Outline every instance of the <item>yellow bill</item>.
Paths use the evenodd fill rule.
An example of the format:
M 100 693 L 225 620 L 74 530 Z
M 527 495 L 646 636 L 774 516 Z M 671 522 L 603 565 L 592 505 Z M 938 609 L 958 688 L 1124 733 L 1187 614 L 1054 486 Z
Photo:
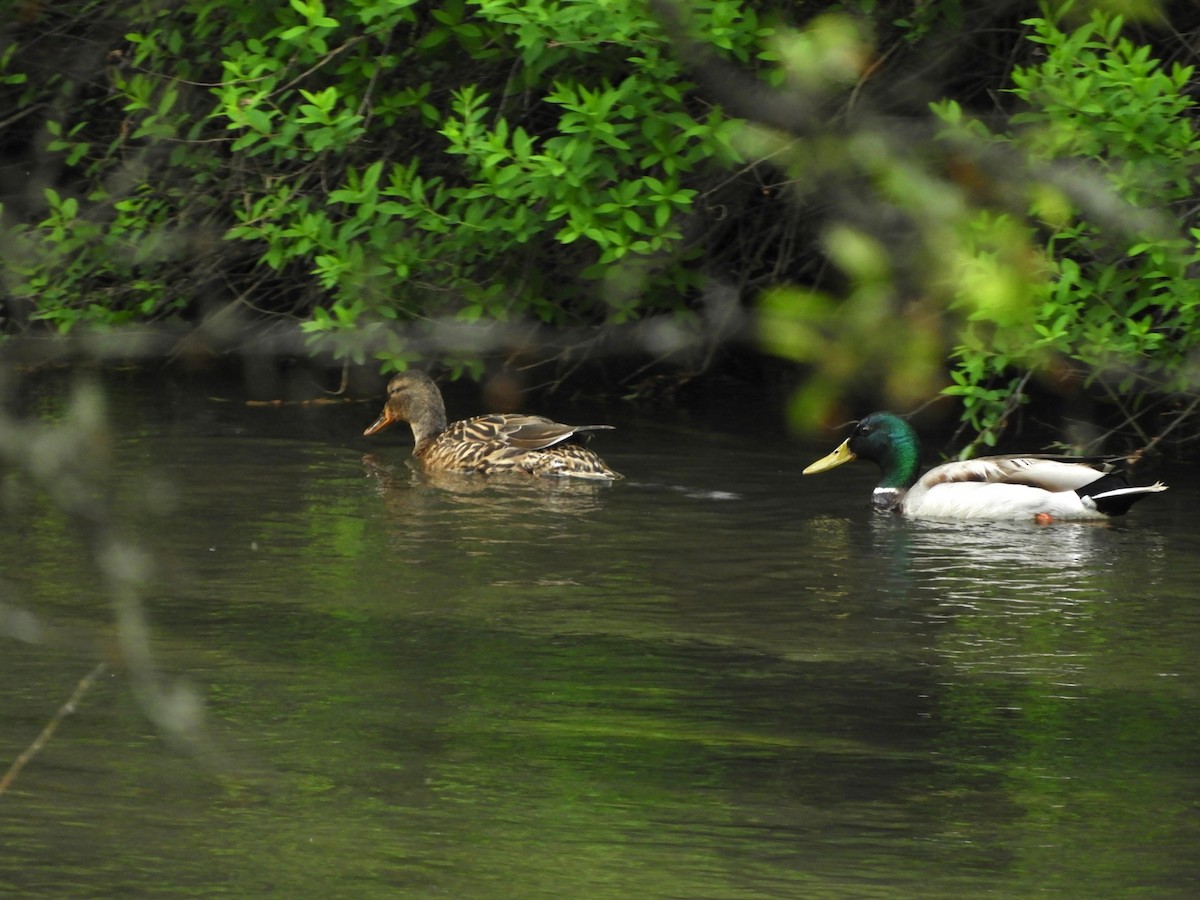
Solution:
M 849 438 L 828 455 L 812 463 L 803 470 L 802 475 L 815 474 L 827 471 L 856 459 L 856 455 L 849 449 Z

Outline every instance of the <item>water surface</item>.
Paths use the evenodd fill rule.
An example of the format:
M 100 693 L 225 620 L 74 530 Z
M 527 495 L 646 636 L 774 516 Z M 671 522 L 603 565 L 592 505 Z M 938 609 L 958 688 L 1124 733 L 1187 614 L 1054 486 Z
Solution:
M 1191 511 L 1198 486 L 1183 472 L 1146 472 L 1173 484 L 1114 527 L 960 526 L 908 523 L 872 515 L 866 506 L 873 473 L 868 465 L 802 479 L 798 470 L 833 444 L 801 445 L 780 436 L 777 410 L 762 410 L 763 429 L 732 428 L 719 410 L 672 414 L 606 407 L 546 410 L 562 417 L 617 424 L 592 444 L 627 479 L 614 485 L 427 479 L 405 465 L 410 439 L 399 430 L 360 440 L 377 404 L 258 408 L 196 392 L 118 384 L 110 390 L 121 522 L 156 563 L 144 600 L 163 681 L 203 698 L 207 728 L 202 749 L 172 745 L 149 722 L 119 664 L 90 691 L 0 800 L 0 894 L 80 896 L 817 897 L 1194 896 L 1200 887 L 1199 535 Z M 0 546 L 2 603 L 33 615 L 43 632 L 35 643 L 0 637 L 6 715 L 0 721 L 0 770 L 25 749 L 98 659 L 112 655 L 112 610 L 80 533 L 39 494 L 11 489 Z M 39 411 L 52 421 L 59 401 L 52 390 Z

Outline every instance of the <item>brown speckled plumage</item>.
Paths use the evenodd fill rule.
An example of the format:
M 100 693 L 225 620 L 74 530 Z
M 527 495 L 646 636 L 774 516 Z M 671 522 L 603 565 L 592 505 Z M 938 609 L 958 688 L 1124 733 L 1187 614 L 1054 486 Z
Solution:
M 489 414 L 447 424 L 444 402 L 438 388 L 424 372 L 409 370 L 394 377 L 388 385 L 386 405 L 377 420 L 363 432 L 369 436 L 398 421 L 409 422 L 415 441 L 413 455 L 427 470 L 494 475 L 508 473 L 610 480 L 623 477 L 607 466 L 597 454 L 578 443 L 579 433 L 612 428 L 607 425 L 566 426 L 541 416 L 514 414 Z

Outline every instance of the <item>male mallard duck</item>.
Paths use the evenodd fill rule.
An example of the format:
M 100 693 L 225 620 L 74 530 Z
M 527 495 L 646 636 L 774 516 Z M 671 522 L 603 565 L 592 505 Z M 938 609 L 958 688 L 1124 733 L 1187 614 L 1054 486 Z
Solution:
M 872 504 L 878 510 L 894 511 L 912 518 L 1014 520 L 1030 519 L 1043 523 L 1058 520 L 1096 520 L 1123 514 L 1144 495 L 1168 489 L 1163 483 L 1133 487 L 1119 473 L 1110 473 L 1085 463 L 1038 455 L 984 457 L 939 465 L 918 478 L 920 443 L 915 431 L 905 420 L 889 412 L 875 412 L 860 421 L 850 437 L 829 454 L 805 468 L 803 474 L 821 473 L 860 457 L 876 462 L 883 477 L 873 493 Z
M 455 422 L 448 426 L 444 402 L 438 387 L 424 372 L 409 370 L 394 377 L 389 383 L 384 409 L 375 422 L 364 431 L 364 435 L 372 435 L 396 421 L 409 422 L 415 441 L 413 455 L 426 469 L 447 472 L 493 474 L 509 473 L 611 480 L 623 477 L 607 466 L 598 455 L 581 444 L 579 433 L 612 428 L 608 425 L 565 426 L 540 416 L 512 414 L 489 414 Z

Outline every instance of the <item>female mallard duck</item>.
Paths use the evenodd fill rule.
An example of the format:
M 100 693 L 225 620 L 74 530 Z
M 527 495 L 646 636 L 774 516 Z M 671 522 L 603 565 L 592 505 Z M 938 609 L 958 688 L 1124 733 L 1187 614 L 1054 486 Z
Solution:
M 914 518 L 1001 520 L 1031 519 L 1043 523 L 1059 520 L 1096 520 L 1123 514 L 1144 495 L 1168 489 L 1161 482 L 1132 488 L 1121 474 L 1110 473 L 1086 463 L 1039 455 L 984 457 L 939 465 L 918 478 L 920 443 L 910 424 L 890 412 L 875 412 L 860 421 L 851 436 L 829 454 L 805 468 L 803 474 L 821 473 L 857 458 L 875 461 L 883 475 L 873 494 L 872 505 L 879 510 L 892 511 Z
M 623 477 L 607 466 L 597 454 L 581 445 L 579 433 L 612 428 L 608 425 L 565 426 L 540 416 L 509 414 L 489 414 L 455 422 L 448 426 L 443 398 L 436 384 L 424 372 L 409 370 L 394 377 L 389 383 L 384 409 L 375 422 L 364 431 L 364 435 L 371 435 L 398 421 L 409 422 L 415 441 L 413 455 L 426 469 L 446 472 L 492 474 L 508 473 L 613 480 Z

